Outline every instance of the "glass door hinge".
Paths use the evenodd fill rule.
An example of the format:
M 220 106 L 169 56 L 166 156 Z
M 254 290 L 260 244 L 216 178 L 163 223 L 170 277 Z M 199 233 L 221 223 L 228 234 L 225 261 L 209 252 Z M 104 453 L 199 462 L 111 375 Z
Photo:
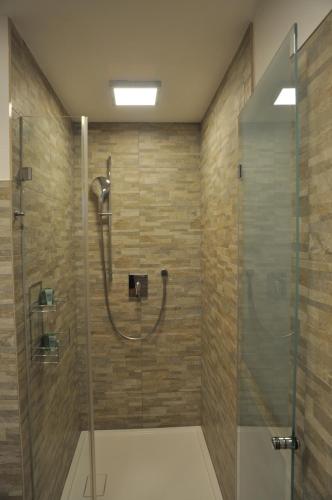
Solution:
M 32 180 L 32 168 L 30 167 L 22 167 L 19 169 L 18 176 L 19 181 L 23 182 Z
M 275 450 L 283 450 L 288 449 L 297 450 L 299 447 L 299 441 L 295 436 L 293 437 L 272 437 L 271 439 L 273 446 Z

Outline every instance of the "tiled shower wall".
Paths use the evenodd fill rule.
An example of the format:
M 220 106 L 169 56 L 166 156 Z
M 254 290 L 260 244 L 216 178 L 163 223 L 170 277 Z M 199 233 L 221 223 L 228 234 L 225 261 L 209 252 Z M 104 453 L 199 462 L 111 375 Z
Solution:
M 19 114 L 36 116 L 36 118 L 23 118 L 21 130 L 22 150 L 20 146 L 19 120 L 13 116 L 13 206 L 19 209 L 19 190 L 15 181 L 20 163 L 20 151 L 23 151 L 23 165 L 32 167 L 33 173 L 32 180 L 24 183 L 23 202 L 24 218 L 22 227 L 20 218 L 13 225 L 14 263 L 17 345 L 18 352 L 22 443 L 24 466 L 25 492 L 24 499 L 28 500 L 32 497 L 31 462 L 34 475 L 34 500 L 59 499 L 80 432 L 78 401 L 75 339 L 76 335 L 74 258 L 75 254 L 73 235 L 73 205 L 71 201 L 73 178 L 73 135 L 71 121 L 60 116 L 67 114 L 37 65 L 23 41 L 13 28 L 11 40 L 11 91 L 13 107 Z M 57 314 L 57 329 L 67 332 L 70 328 L 72 342 L 58 365 L 40 364 L 37 359 L 31 359 L 32 353 L 29 345 L 26 352 L 24 318 L 22 276 L 22 262 L 24 262 L 26 299 L 28 303 L 28 288 L 34 283 L 42 279 L 44 285 L 55 289 L 57 296 L 65 298 L 65 302 Z M 41 335 L 41 330 L 34 327 L 31 331 L 36 343 Z M 28 380 L 30 381 L 30 406 L 27 399 Z M 31 440 L 32 456 L 29 447 L 29 436 Z M 30 411 L 30 428 L 28 420 L 28 407 Z M 23 254 L 21 243 L 23 235 Z
M 200 316 L 201 295 L 200 278 L 200 184 L 199 163 L 200 127 L 194 124 L 104 124 L 89 125 L 89 183 L 95 176 L 105 175 L 107 157 L 112 154 L 112 223 L 113 281 L 110 294 L 111 307 L 117 327 L 126 334 L 139 336 L 151 330 L 159 311 L 162 293 L 161 269 L 166 268 L 169 274 L 166 310 L 159 330 L 144 341 L 129 341 L 120 339 L 112 330 L 105 307 L 99 242 L 100 238 L 95 199 L 91 195 L 89 202 L 89 264 L 95 423 L 97 429 L 193 425 L 200 425 L 201 351 Z M 149 297 L 140 303 L 128 299 L 128 273 L 149 274 Z M 105 242 L 108 240 L 105 224 Z
M 332 294 L 332 208 L 331 199 L 332 175 L 332 12 L 301 49 L 299 54 L 300 70 L 301 161 L 301 211 L 302 215 L 301 236 L 301 275 L 300 292 L 301 316 L 297 394 L 297 432 L 302 444 L 299 451 L 296 464 L 298 497 L 307 500 L 327 500 L 331 498 L 332 486 Z
M 12 270 L 13 253 L 11 221 L 12 217 L 11 185 L 10 181 L 0 181 L 0 347 L 1 351 L 0 376 L 1 397 L 0 406 L 0 498 L 21 499 L 23 491 L 21 445 L 21 434 L 19 406 L 17 349 L 16 338 L 14 290 L 14 282 Z
M 238 272 L 238 172 L 237 168 L 239 157 L 238 134 L 238 115 L 252 91 L 252 38 L 250 29 L 243 40 L 242 44 L 215 97 L 202 124 L 202 173 L 201 177 L 202 187 L 202 427 L 221 488 L 224 500 L 235 500 L 237 417 L 237 308 L 238 292 L 237 288 Z

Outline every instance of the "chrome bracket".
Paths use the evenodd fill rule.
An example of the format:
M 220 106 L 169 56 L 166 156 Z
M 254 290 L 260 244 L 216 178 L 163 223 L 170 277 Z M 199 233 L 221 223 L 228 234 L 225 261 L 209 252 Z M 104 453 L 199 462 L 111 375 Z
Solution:
M 18 209 L 14 209 L 14 217 L 15 219 L 19 217 L 23 217 L 25 214 L 25 212 L 21 210 Z
M 271 438 L 272 444 L 275 450 L 283 450 L 288 449 L 297 450 L 299 447 L 299 441 L 295 436 L 293 437 L 276 437 L 276 436 Z
M 30 167 L 21 167 L 19 170 L 18 175 L 18 179 L 20 182 L 31 181 L 32 179 L 32 168 Z

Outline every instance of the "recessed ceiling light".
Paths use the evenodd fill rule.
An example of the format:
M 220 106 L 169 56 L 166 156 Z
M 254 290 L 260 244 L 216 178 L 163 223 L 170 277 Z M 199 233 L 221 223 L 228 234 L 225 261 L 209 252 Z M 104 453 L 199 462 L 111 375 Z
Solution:
M 110 81 L 110 84 L 113 90 L 114 99 L 116 106 L 155 106 L 157 101 L 158 91 L 161 86 L 161 81 L 144 82 L 140 81 Z
M 291 106 L 296 105 L 296 89 L 294 88 L 283 88 L 280 92 L 277 98 L 274 103 L 275 106 Z

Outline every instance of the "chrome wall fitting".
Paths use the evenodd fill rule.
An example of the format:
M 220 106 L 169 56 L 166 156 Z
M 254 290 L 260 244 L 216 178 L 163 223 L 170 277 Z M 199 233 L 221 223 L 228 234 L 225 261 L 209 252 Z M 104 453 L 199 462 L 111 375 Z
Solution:
M 129 277 L 128 278 L 129 298 L 134 298 L 138 299 L 147 298 L 148 296 L 148 275 L 135 275 L 131 274 L 127 276 Z
M 21 210 L 17 209 L 14 209 L 13 215 L 14 213 L 14 218 L 17 219 L 18 217 L 22 217 L 25 216 L 25 212 Z
M 21 167 L 19 171 L 19 177 L 20 181 L 24 182 L 27 181 L 31 181 L 32 179 L 32 168 L 30 167 Z
M 271 439 L 273 446 L 275 450 L 287 450 L 285 449 L 297 450 L 299 447 L 299 443 L 298 439 L 294 436 L 295 437 L 272 437 Z

